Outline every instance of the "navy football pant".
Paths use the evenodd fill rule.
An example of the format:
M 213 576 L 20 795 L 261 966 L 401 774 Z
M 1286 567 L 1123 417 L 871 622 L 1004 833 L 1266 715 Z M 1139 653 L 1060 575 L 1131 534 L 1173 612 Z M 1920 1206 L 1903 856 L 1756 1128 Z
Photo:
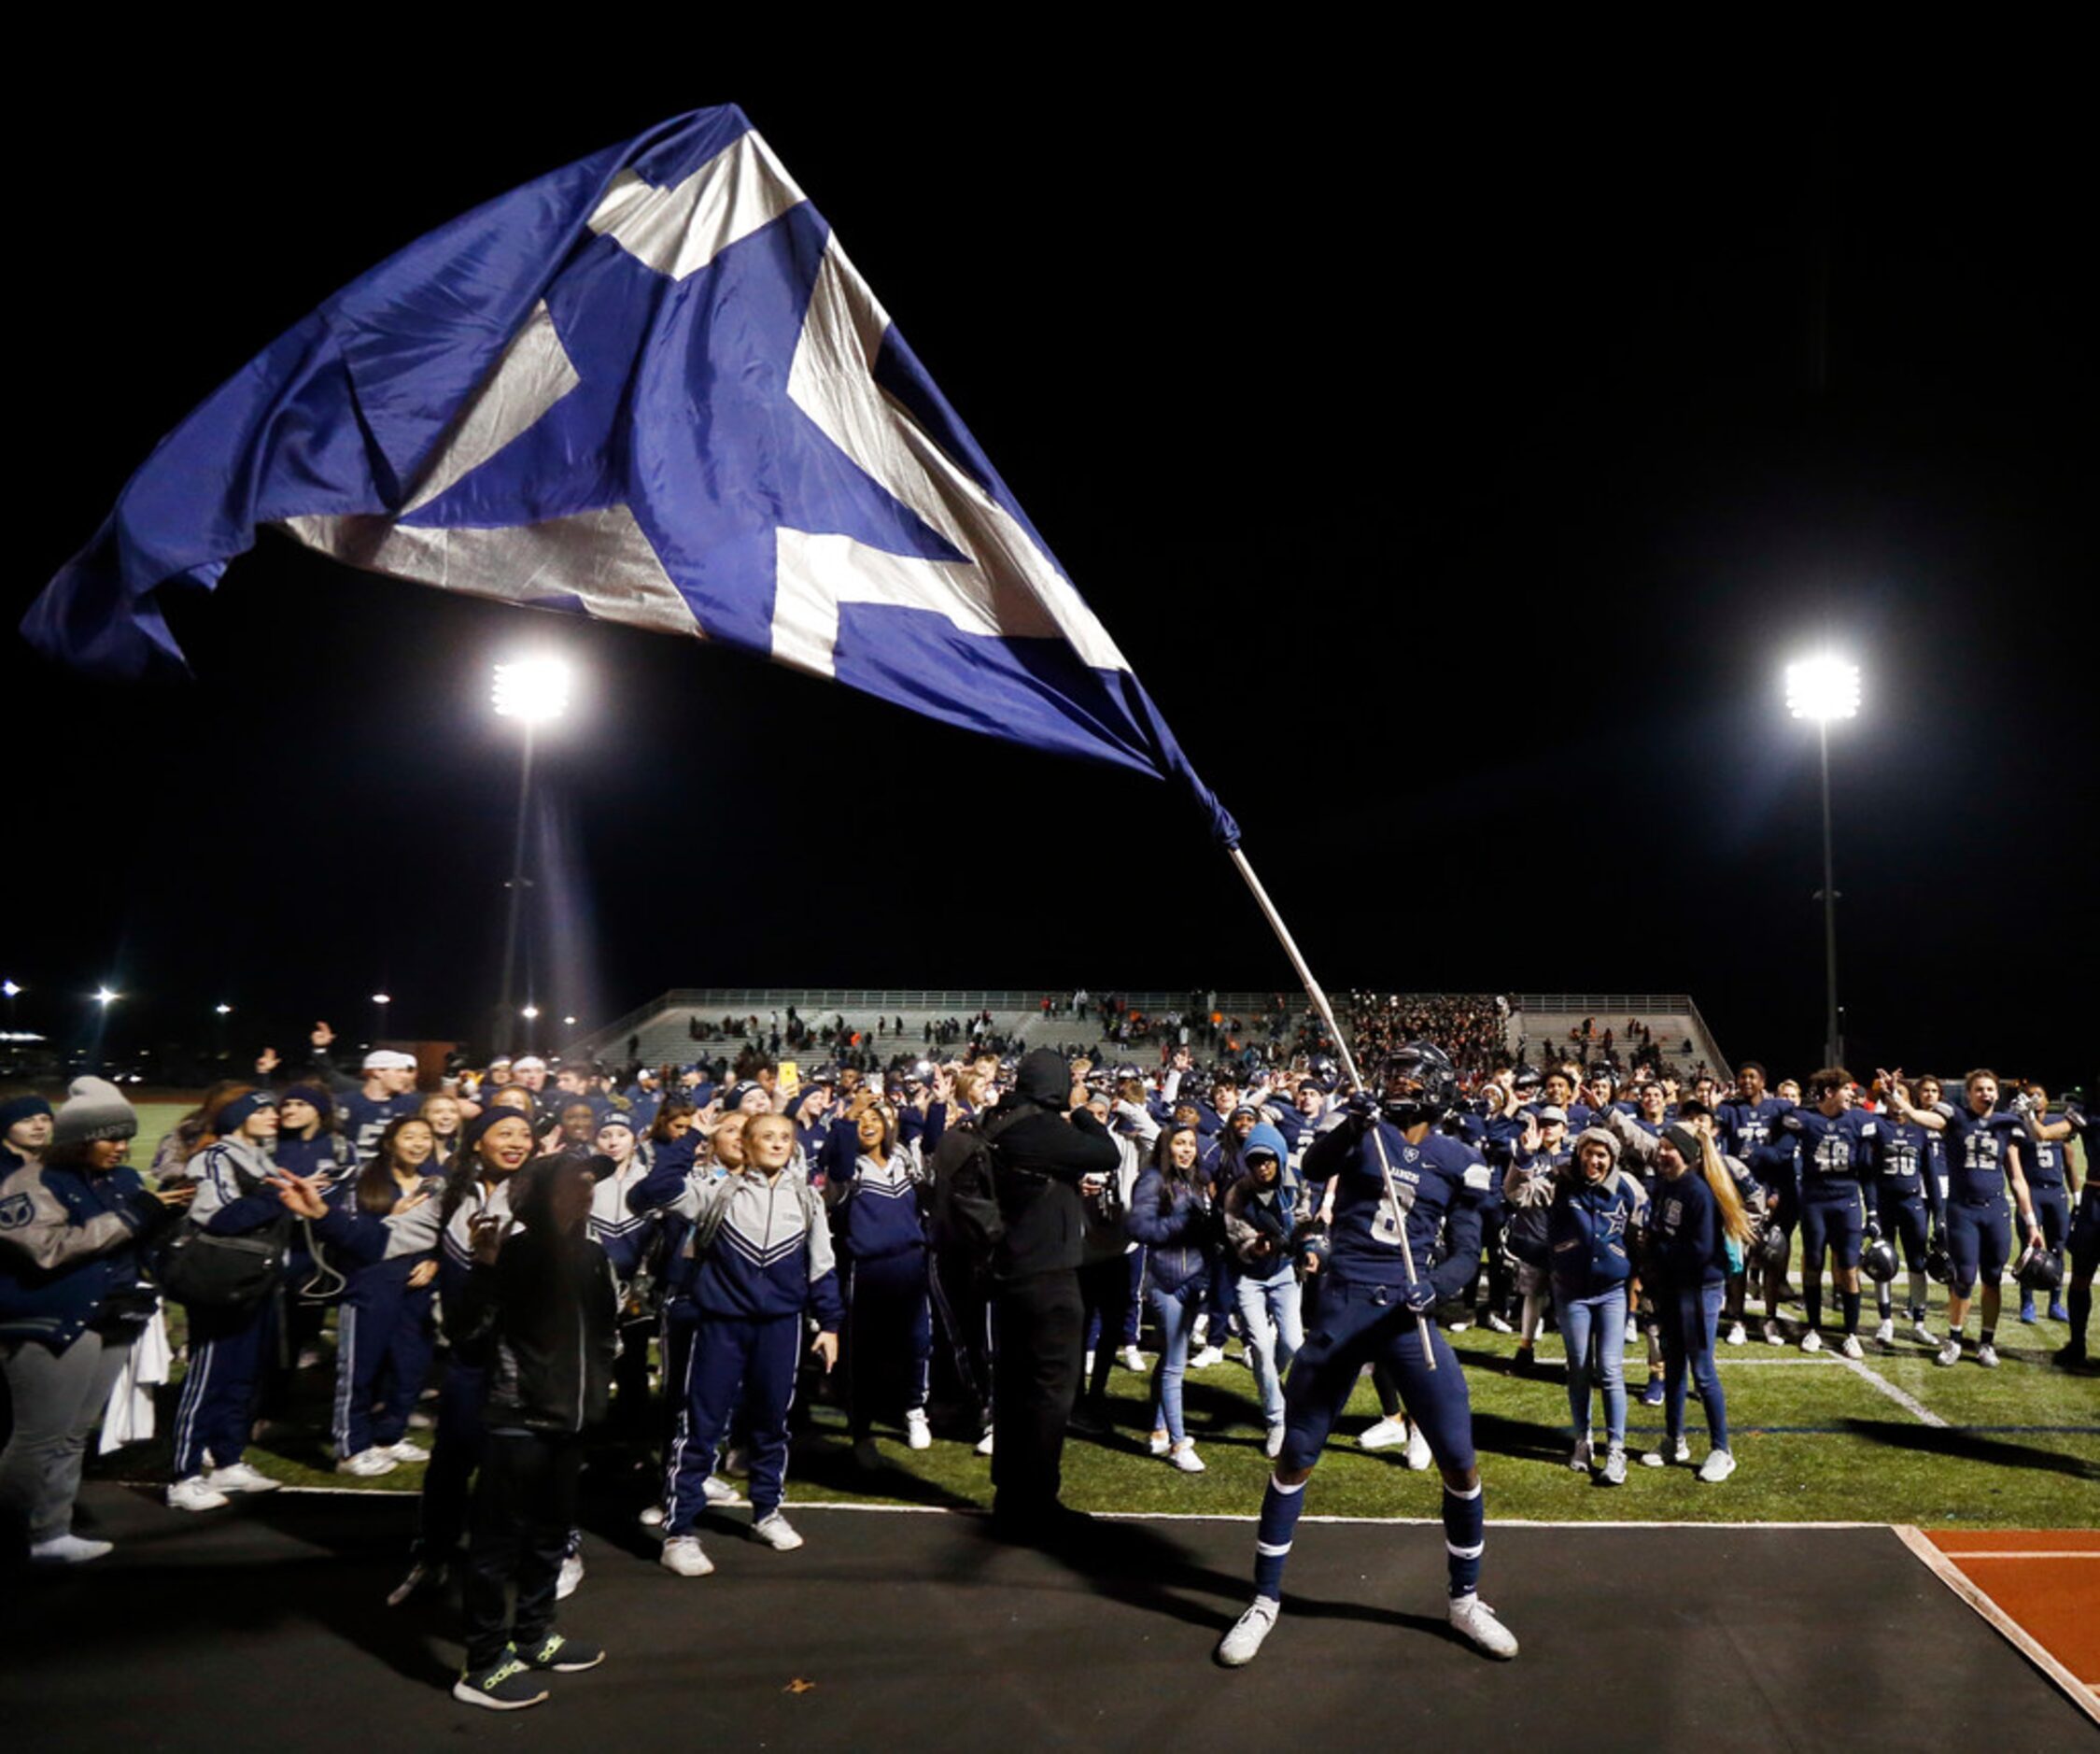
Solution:
M 1825 1194 L 1805 1199 L 1800 1204 L 1799 1218 L 1804 1254 L 1804 1272 L 1811 1277 L 1821 1275 L 1826 1252 L 1833 1256 L 1832 1266 L 1848 1269 L 1860 1266 L 1864 1242 L 1865 1212 L 1862 1195 L 1855 1186 L 1841 1195 Z
M 1952 1294 L 1967 1298 L 1980 1279 L 1987 1289 L 1998 1286 L 2010 1254 L 2010 1218 L 2007 1202 L 2002 1198 L 1980 1205 L 1957 1199 L 1947 1206 L 1947 1240 L 1952 1270 Z
M 1365 1365 L 1383 1365 L 1391 1376 L 1411 1420 L 1420 1429 L 1440 1468 L 1466 1470 L 1475 1465 L 1470 1403 L 1461 1367 L 1439 1329 L 1428 1329 L 1438 1365 L 1432 1372 L 1425 1364 L 1416 1320 L 1401 1302 L 1398 1291 L 1350 1285 L 1331 1278 L 1318 1285 L 1305 1342 L 1291 1365 L 1285 1388 L 1286 1436 L 1279 1458 L 1280 1467 L 1294 1470 L 1314 1466 Z

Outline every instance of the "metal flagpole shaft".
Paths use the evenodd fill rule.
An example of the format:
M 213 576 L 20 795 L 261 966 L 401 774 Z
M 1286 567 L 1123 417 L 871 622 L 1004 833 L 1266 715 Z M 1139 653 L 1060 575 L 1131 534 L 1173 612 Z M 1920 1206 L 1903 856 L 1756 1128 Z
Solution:
M 1348 1044 L 1337 1024 L 1327 998 L 1241 848 L 1235 844 L 1227 851 L 1290 959 L 1337 1047 L 1348 1076 L 1359 1091 L 1364 1090 L 1363 1082 Z M 1405 1213 L 1401 1205 L 1378 1122 L 1374 1119 L 1371 1130 L 1382 1175 L 1386 1197 L 1392 1209 L 1407 1282 L 1411 1289 L 1418 1282 L 1405 1227 Z M 1430 1332 L 1434 1321 L 1430 1311 L 1417 1312 L 1417 1326 L 1425 1365 L 1433 1372 L 1437 1365 Z

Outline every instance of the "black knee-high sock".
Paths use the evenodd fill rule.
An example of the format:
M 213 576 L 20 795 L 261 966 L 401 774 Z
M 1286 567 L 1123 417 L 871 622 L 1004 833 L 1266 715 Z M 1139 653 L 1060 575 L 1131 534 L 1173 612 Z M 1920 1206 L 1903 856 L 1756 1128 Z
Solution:
M 2093 1301 L 2092 1284 L 2090 1280 L 2083 1283 L 2074 1283 L 2068 1292 L 2067 1308 L 2071 1343 L 2082 1348 L 2087 1342 L 2087 1329 L 2089 1324 Z
M 1810 1276 L 1805 1274 L 1802 1291 L 1806 1326 L 1812 1331 L 1820 1326 L 1822 1308 L 1822 1282 L 1820 1274 Z
M 1845 1333 L 1848 1337 L 1855 1336 L 1858 1328 L 1862 1303 L 1862 1294 L 1856 1291 L 1840 1291 L 1839 1294 Z

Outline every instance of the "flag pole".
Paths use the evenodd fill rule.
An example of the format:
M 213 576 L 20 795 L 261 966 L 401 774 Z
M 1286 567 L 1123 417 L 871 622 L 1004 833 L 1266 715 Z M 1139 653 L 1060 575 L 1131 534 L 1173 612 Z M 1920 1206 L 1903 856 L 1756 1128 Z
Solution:
M 1294 968 L 1336 1046 L 1347 1075 L 1360 1091 L 1365 1086 L 1347 1041 L 1339 1027 L 1328 999 L 1241 848 L 1235 843 L 1228 848 L 1229 855 Z M 1378 1124 L 1374 1122 L 1370 1131 L 1377 1154 L 1387 1200 L 1392 1207 L 1408 1286 L 1412 1289 L 1418 1280 L 1405 1227 L 1405 1219 Z M 1417 1315 L 1417 1326 L 1425 1365 L 1433 1372 L 1437 1365 L 1430 1333 L 1434 1317 L 1427 1310 Z

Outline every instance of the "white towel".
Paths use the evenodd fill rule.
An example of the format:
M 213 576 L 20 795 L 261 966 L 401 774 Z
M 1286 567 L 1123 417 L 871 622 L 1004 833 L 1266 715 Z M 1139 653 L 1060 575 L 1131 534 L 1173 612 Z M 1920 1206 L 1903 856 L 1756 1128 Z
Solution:
M 139 1333 L 130 1348 L 125 1364 L 115 1381 L 106 1407 L 97 1451 L 105 1454 L 125 1444 L 150 1439 L 155 1434 L 154 1389 L 169 1380 L 172 1354 L 163 1314 L 157 1308 L 151 1320 Z

